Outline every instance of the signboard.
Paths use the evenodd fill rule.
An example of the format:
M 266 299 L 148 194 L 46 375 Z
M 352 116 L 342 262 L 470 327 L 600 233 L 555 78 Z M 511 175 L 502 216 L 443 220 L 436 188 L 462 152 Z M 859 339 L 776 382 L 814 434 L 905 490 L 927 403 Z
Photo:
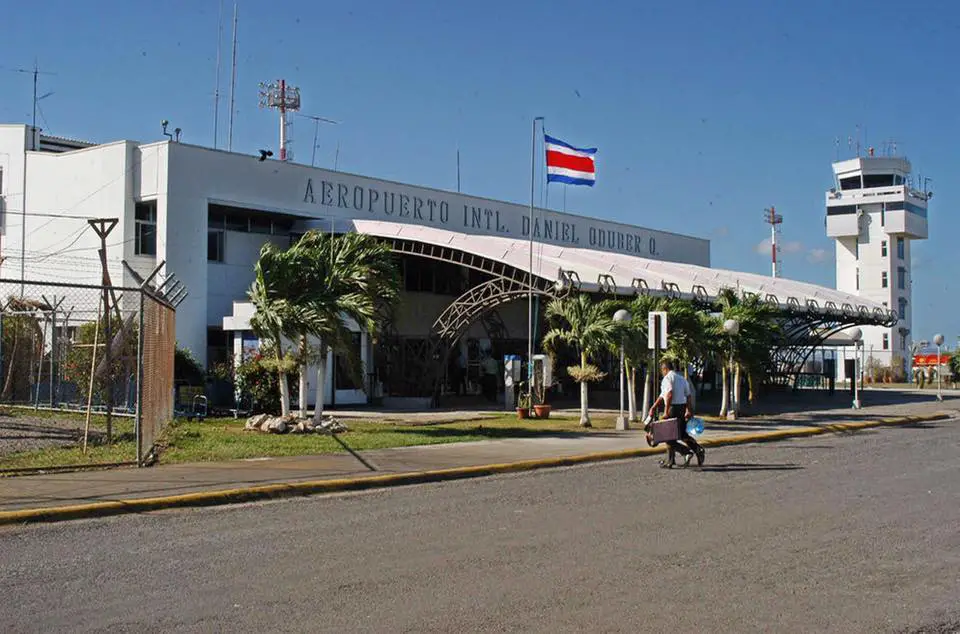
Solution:
M 913 367 L 937 367 L 937 356 L 936 352 L 931 354 L 918 354 L 913 356 Z M 952 353 L 942 353 L 940 356 L 941 364 L 945 366 L 949 365 L 952 357 Z
M 656 349 L 665 350 L 667 347 L 667 313 L 664 311 L 652 311 L 648 313 L 648 348 L 652 350 Z M 656 340 L 659 334 L 659 341 Z
M 323 218 L 370 219 L 423 225 L 471 234 L 509 237 L 534 240 L 550 244 L 621 253 L 647 258 L 709 266 L 709 241 L 688 236 L 549 210 L 536 210 L 531 227 L 529 207 L 520 205 L 427 188 L 314 169 L 304 178 L 288 201 Z

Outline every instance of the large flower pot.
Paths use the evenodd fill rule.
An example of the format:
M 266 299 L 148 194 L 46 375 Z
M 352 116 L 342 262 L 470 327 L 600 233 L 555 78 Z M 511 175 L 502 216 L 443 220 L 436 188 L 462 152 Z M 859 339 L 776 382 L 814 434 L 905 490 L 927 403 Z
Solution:
M 539 405 L 534 405 L 534 411 L 537 418 L 548 419 L 551 411 L 551 406 L 546 404 L 541 404 Z
M 517 407 L 516 411 L 518 419 L 528 419 L 530 411 L 529 408 L 521 408 Z

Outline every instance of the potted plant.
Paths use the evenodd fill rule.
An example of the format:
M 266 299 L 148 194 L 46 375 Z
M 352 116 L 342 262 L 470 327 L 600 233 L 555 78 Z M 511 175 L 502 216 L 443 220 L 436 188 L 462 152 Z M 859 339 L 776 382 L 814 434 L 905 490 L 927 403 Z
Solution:
M 545 403 L 545 391 L 542 382 L 538 382 L 536 389 L 536 400 L 533 407 L 536 418 L 548 419 L 551 411 L 551 406 Z
M 529 419 L 531 398 L 529 393 L 522 392 L 518 397 L 516 410 L 518 419 Z

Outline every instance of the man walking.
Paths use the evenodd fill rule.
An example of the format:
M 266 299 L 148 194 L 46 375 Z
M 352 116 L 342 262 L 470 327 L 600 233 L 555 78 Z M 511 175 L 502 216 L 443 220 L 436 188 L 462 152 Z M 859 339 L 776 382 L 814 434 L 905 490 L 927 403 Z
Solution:
M 653 420 L 658 407 L 662 404 L 664 408 L 664 418 L 677 418 L 678 430 L 678 440 L 667 441 L 668 447 L 668 458 L 660 463 L 663 468 L 672 468 L 675 464 L 676 452 L 679 451 L 687 465 L 694 454 L 697 458 L 698 466 L 702 466 L 705 459 L 705 450 L 686 432 L 686 422 L 693 416 L 691 397 L 692 396 L 688 381 L 682 376 L 675 372 L 673 362 L 666 360 L 660 366 L 662 377 L 660 394 L 649 411 L 649 416 Z

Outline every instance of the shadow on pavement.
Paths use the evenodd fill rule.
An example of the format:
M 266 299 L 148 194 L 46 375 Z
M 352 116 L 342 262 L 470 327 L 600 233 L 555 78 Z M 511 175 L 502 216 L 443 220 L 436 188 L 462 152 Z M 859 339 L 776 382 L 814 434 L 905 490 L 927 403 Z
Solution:
M 701 471 L 710 472 L 736 472 L 759 471 L 791 471 L 804 469 L 804 467 L 794 464 L 773 464 L 751 463 L 729 463 L 718 465 L 708 465 L 700 468 Z

